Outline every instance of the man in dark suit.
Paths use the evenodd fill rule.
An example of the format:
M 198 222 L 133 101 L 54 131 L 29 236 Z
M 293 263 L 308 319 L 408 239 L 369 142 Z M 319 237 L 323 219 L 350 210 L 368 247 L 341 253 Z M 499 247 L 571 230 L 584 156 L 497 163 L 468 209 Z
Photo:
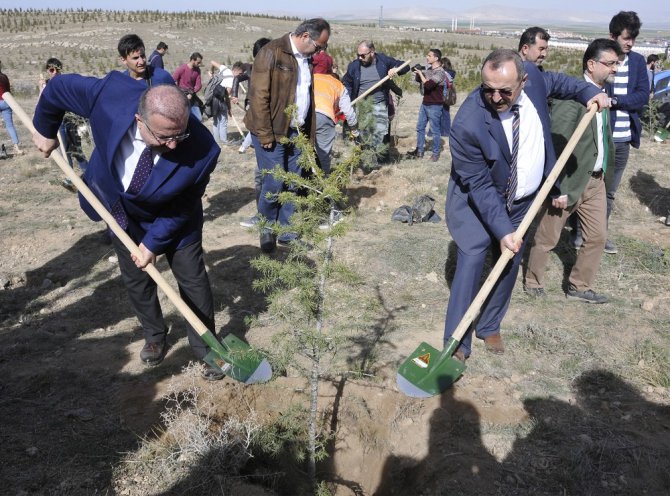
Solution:
M 513 242 L 514 233 L 528 209 L 545 176 L 549 173 L 556 159 L 551 139 L 547 98 L 576 99 L 584 104 L 595 99 L 601 108 L 607 106 L 608 98 L 591 84 L 558 73 L 540 72 L 534 64 L 524 62 L 516 51 L 499 48 L 487 56 L 481 71 L 482 84 L 467 97 L 456 116 L 450 133 L 450 146 L 452 157 L 452 170 L 447 193 L 446 211 L 448 228 L 457 246 L 457 264 L 445 321 L 445 342 L 449 339 L 476 295 L 489 247 L 493 248 L 494 257 L 498 257 L 505 247 L 516 254 L 497 282 L 474 325 L 477 336 L 485 341 L 488 350 L 501 354 L 504 350 L 500 333 L 500 325 L 508 306 L 521 258 L 521 241 Z M 470 355 L 472 336 L 470 331 L 464 338 L 455 356 L 463 360 Z
M 167 330 L 157 295 L 156 284 L 142 269 L 155 261 L 158 255 L 165 254 L 178 283 L 181 296 L 208 328 L 214 332 L 214 317 L 212 295 L 203 259 L 202 242 L 203 213 L 201 199 L 220 152 L 209 131 L 190 114 L 188 100 L 175 85 L 156 85 L 146 91 L 131 78 L 118 72 L 113 72 L 102 79 L 72 75 L 64 75 L 54 79 L 45 89 L 36 108 L 34 122 L 37 132 L 32 139 L 46 157 L 59 145 L 56 136 L 64 112 L 69 111 L 89 119 L 96 145 L 83 179 L 120 225 L 139 246 L 142 256 L 131 255 L 118 238 L 112 237 L 121 272 L 131 303 L 144 330 L 145 344 L 140 354 L 141 360 L 148 365 L 158 365 L 165 356 Z M 198 358 L 203 358 L 209 350 L 190 324 L 187 328 L 190 343 Z M 99 221 L 100 217 L 84 199 L 80 198 L 81 206 L 92 220 Z M 207 369 L 208 379 L 221 378 L 211 369 Z
M 616 149 L 615 164 L 607 179 L 606 185 L 607 195 L 607 219 L 609 220 L 613 207 L 616 193 L 628 161 L 631 146 L 636 149 L 640 147 L 640 139 L 641 129 L 640 114 L 644 106 L 648 103 L 649 93 L 649 84 L 646 63 L 644 56 L 632 50 L 641 27 L 641 21 L 634 11 L 621 11 L 612 18 L 609 26 L 610 38 L 619 44 L 624 54 L 622 63 L 618 69 L 614 82 L 607 85 L 607 92 L 611 99 L 613 130 L 613 137 Z M 615 244 L 608 238 L 604 249 L 605 253 L 616 254 L 618 250 Z
M 567 218 L 574 213 L 579 217 L 584 234 L 584 243 L 570 272 L 566 296 L 571 299 L 597 304 L 606 303 L 609 299 L 603 294 L 596 293 L 593 289 L 607 235 L 605 178 L 614 164 L 614 144 L 612 140 L 609 110 L 604 110 L 592 120 L 573 150 L 559 179 L 560 183 L 560 196 L 549 199 L 539 215 L 540 219 L 531 247 L 524 282 L 524 291 L 534 297 L 545 297 L 544 280 L 546 264 L 560 237 Z M 606 82 L 611 83 L 614 79 L 622 52 L 618 44 L 611 39 L 595 39 L 586 49 L 583 59 L 584 79 L 602 90 Z M 585 107 L 572 100 L 554 100 L 552 108 L 552 135 L 555 148 L 559 152 L 564 149 L 576 127 L 586 113 Z

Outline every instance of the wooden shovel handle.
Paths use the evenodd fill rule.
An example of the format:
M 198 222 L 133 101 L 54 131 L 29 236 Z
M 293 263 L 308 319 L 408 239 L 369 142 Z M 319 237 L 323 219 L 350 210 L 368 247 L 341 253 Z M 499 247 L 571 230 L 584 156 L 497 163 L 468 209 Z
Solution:
M 538 192 L 516 231 L 513 238 L 515 242 L 522 239 L 542 205 L 565 165 L 568 159 L 596 112 L 598 105 L 594 102 L 581 120 L 541 188 Z M 481 308 L 501 274 L 510 260 L 514 257 L 514 253 L 506 247 L 502 252 L 500 257 L 474 299 L 452 335 L 452 339 L 460 341 L 471 324 L 477 316 Z
M 362 94 L 358 96 L 358 97 L 351 101 L 352 106 L 368 95 L 375 90 L 385 82 L 392 77 L 387 74 L 386 76 L 376 83 Z M 404 62 L 404 63 L 397 67 L 398 71 L 411 63 L 411 59 Z
M 113 232 L 131 253 L 141 257 L 142 253 L 139 248 L 119 225 L 110 213 L 69 165 L 60 153 L 51 153 L 51 157 L 57 164 L 63 172 L 74 184 L 78 190 L 106 223 Z M 149 263 L 144 269 L 197 332 L 201 336 L 205 335 L 209 330 L 167 282 L 153 264 Z M 33 134 L 38 133 L 29 117 L 9 92 L 5 92 L 2 97 L 21 121 Z

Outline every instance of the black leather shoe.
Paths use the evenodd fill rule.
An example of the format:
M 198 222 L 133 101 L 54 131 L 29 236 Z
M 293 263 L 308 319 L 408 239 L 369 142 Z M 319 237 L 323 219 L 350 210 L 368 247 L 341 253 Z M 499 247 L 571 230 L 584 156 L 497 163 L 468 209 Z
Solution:
M 260 247 L 263 252 L 268 253 L 273 252 L 276 246 L 276 238 L 274 234 L 270 231 L 263 231 L 260 236 Z
M 225 373 L 218 369 L 217 369 L 206 363 L 205 363 L 201 374 L 202 378 L 208 381 L 217 381 L 222 379 L 225 377 Z
M 415 158 L 423 158 L 424 156 L 424 152 L 417 149 L 415 149 L 406 153 L 407 157 L 410 158 L 414 159 Z
M 140 353 L 140 358 L 143 363 L 147 366 L 156 366 L 162 362 L 166 354 L 167 348 L 165 340 L 159 342 L 145 343 L 145 344 Z

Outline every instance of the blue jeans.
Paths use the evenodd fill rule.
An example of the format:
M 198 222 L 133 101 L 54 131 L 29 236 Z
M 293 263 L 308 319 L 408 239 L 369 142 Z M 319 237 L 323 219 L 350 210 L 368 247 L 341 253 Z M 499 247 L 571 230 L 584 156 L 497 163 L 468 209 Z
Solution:
M 282 181 L 270 173 L 262 174 L 261 192 L 258 205 L 258 212 L 269 222 L 277 222 L 283 226 L 289 225 L 291 217 L 295 210 L 295 205 L 291 203 L 280 204 L 277 199 L 277 195 L 283 191 L 293 191 L 294 187 L 285 185 Z M 290 144 L 286 145 L 275 142 L 271 148 L 263 148 L 256 135 L 252 134 L 252 140 L 255 151 L 258 168 L 261 172 L 274 170 L 277 166 L 286 171 L 302 175 L 302 171 L 297 162 L 301 152 L 298 148 Z M 297 130 L 290 129 L 287 138 L 294 138 L 297 134 Z
M 428 122 L 430 122 L 430 127 L 433 140 L 433 155 L 439 155 L 441 142 L 440 131 L 440 122 L 442 110 L 442 105 L 424 105 L 422 104 L 420 108 L 416 130 L 417 132 L 417 149 L 419 152 L 423 152 L 425 147 L 425 132 Z
M 13 114 L 11 109 L 8 104 L 4 100 L 0 100 L 0 109 L 8 133 L 13 144 L 18 145 L 19 141 L 13 122 Z
M 190 111 L 191 109 L 191 113 L 197 118 L 199 122 L 202 122 L 202 114 L 198 105 L 192 105 Z
M 440 126 L 440 133 L 442 137 L 448 137 L 450 133 L 451 122 L 450 111 L 450 107 L 442 105 L 442 108 Z
M 228 139 L 227 133 L 228 127 L 228 116 L 226 112 L 214 117 L 212 125 L 212 133 L 216 141 L 222 143 L 227 143 Z

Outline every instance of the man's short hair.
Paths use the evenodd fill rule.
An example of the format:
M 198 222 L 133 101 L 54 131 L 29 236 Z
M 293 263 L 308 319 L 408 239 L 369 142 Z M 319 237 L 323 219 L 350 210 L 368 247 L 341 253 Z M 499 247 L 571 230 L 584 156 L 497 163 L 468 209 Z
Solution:
M 375 50 L 374 43 L 370 40 L 362 40 L 359 44 L 358 46 L 364 45 L 368 50 L 374 51 Z
M 252 54 L 254 58 L 255 58 L 258 53 L 261 49 L 264 46 L 271 41 L 273 41 L 269 38 L 264 37 L 255 41 L 254 46 L 253 44 Z
M 238 61 L 233 64 L 232 69 L 238 69 L 243 70 L 244 68 L 243 63 L 240 61 Z
M 199 59 L 203 60 L 203 56 L 198 52 L 193 52 L 190 56 L 190 61 L 196 61 Z
M 163 50 L 168 50 L 168 45 L 165 43 L 161 41 L 162 42 L 159 42 L 156 49 L 158 50 L 165 49 Z
M 60 60 L 54 57 L 51 57 L 46 61 L 45 68 L 47 71 L 52 68 L 57 70 L 59 73 L 62 69 L 62 64 Z
M 138 113 L 142 119 L 146 121 L 151 115 L 158 114 L 172 121 L 180 121 L 184 119 L 188 120 L 188 116 L 190 112 L 190 105 L 186 96 L 176 85 L 160 84 L 149 88 L 143 92 L 140 98 L 138 108 Z
M 330 36 L 330 25 L 325 19 L 321 18 L 314 18 L 302 22 L 295 30 L 294 35 L 299 36 L 306 32 L 307 32 L 312 40 L 318 39 L 321 35 L 323 31 L 327 31 Z
M 619 58 L 623 53 L 621 47 L 616 41 L 610 39 L 600 38 L 592 41 L 588 46 L 583 57 L 583 65 L 582 69 L 586 72 L 588 60 L 599 60 L 603 51 L 613 51 Z
M 125 58 L 132 53 L 138 51 L 145 51 L 145 46 L 141 38 L 135 34 L 129 34 L 124 36 L 119 40 L 117 48 L 119 55 L 123 58 Z
M 548 42 L 550 40 L 550 36 L 548 32 L 544 29 L 540 27 L 535 26 L 527 29 L 522 33 L 519 43 L 518 49 L 520 52 L 524 45 L 532 46 L 532 45 L 536 44 L 538 35 L 540 39 Z
M 427 51 L 434 53 L 432 54 L 439 59 L 441 59 L 442 55 L 442 53 L 439 49 L 433 48 L 432 48 Z
M 518 52 L 510 49 L 501 48 L 493 51 L 486 57 L 482 66 L 482 71 L 487 64 L 491 66 L 491 68 L 495 70 L 500 68 L 504 64 L 510 61 L 513 61 L 516 67 L 519 82 L 524 77 L 526 73 L 522 59 Z
M 656 54 L 650 54 L 647 58 L 647 64 L 652 64 L 650 63 L 658 62 L 660 59 L 658 55 Z
M 627 30 L 630 35 L 635 39 L 638 35 L 642 24 L 636 12 L 632 11 L 621 11 L 611 19 L 609 26 L 609 31 L 612 36 L 617 37 L 621 35 L 624 30 Z

